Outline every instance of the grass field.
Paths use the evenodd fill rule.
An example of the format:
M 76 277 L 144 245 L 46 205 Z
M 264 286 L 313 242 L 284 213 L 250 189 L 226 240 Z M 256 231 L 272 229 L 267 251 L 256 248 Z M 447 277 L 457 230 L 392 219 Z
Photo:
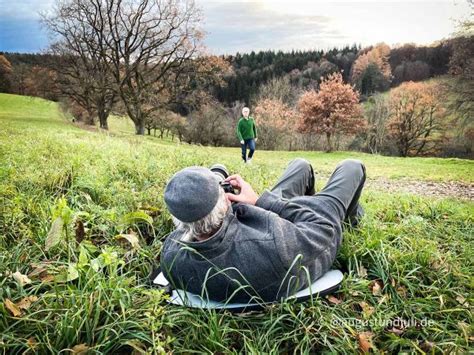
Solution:
M 406 194 L 393 194 L 367 189 L 361 198 L 367 213 L 359 230 L 345 232 L 343 245 L 335 265 L 345 272 L 344 284 L 334 296 L 300 304 L 288 303 L 269 307 L 263 312 L 240 315 L 168 306 L 162 293 L 147 286 L 147 276 L 158 263 L 162 240 L 172 229 L 171 219 L 165 208 L 162 195 L 167 179 L 181 167 L 222 162 L 233 172 L 239 172 L 260 192 L 273 184 L 289 160 L 300 155 L 309 160 L 320 174 L 319 187 L 339 160 L 350 157 L 361 159 L 366 165 L 369 179 L 385 178 L 443 182 L 452 181 L 470 183 L 474 182 L 474 163 L 468 160 L 427 158 L 393 158 L 349 152 L 327 153 L 313 152 L 257 152 L 252 166 L 241 165 L 238 148 L 198 147 L 129 134 L 131 125 L 117 117 L 111 120 L 111 133 L 91 132 L 74 127 L 59 111 L 56 104 L 39 99 L 0 94 L 0 353 L 57 353 L 64 351 L 114 354 L 180 352 L 218 353 L 325 352 L 352 353 L 370 348 L 374 351 L 418 353 L 470 352 L 474 340 L 472 315 L 474 278 L 473 228 L 474 202 L 452 199 L 432 199 Z M 123 234 L 138 238 L 139 244 L 129 243 Z

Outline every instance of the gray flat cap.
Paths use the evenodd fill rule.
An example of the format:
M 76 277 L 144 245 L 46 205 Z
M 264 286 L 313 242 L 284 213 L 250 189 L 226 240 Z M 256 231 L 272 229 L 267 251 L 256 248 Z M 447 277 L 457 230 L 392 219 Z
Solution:
M 164 195 L 165 202 L 171 214 L 182 222 L 194 222 L 204 217 L 210 213 L 217 203 L 219 195 L 219 181 L 215 174 L 206 168 L 200 167 L 188 167 L 178 172 L 171 178 L 166 187 Z

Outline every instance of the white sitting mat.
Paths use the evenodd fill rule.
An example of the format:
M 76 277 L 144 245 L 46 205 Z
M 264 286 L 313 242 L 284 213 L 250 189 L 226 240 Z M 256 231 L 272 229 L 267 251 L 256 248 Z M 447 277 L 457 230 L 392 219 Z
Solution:
M 219 309 L 225 309 L 235 311 L 249 310 L 262 308 L 265 304 L 259 303 L 225 303 L 204 299 L 200 296 L 180 289 L 172 290 L 169 301 L 168 302 L 172 304 L 194 308 Z M 337 270 L 330 270 L 320 278 L 314 282 L 309 287 L 299 291 L 286 299 L 282 299 L 282 301 L 289 300 L 299 302 L 305 301 L 312 296 L 324 295 L 336 290 L 343 280 L 343 275 L 341 271 Z M 165 287 L 169 285 L 168 281 L 160 271 L 157 277 L 153 280 L 153 284 Z

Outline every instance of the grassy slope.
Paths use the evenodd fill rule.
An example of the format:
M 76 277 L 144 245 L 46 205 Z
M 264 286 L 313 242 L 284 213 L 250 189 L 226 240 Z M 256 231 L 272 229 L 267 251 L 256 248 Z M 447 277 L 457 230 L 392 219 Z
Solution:
M 391 351 L 425 351 L 431 347 L 437 351 L 466 351 L 472 338 L 470 306 L 463 302 L 473 291 L 472 238 L 473 203 L 452 200 L 433 200 L 404 195 L 391 195 L 368 190 L 362 195 L 367 214 L 360 232 L 345 232 L 343 246 L 336 264 L 347 273 L 343 286 L 336 296 L 343 301 L 338 306 L 320 298 L 304 305 L 287 304 L 269 309 L 263 313 L 244 317 L 168 307 L 160 293 L 144 287 L 146 277 L 160 251 L 160 239 L 173 228 L 163 205 L 162 192 L 167 179 L 179 168 L 191 165 L 208 165 L 217 161 L 225 163 L 233 171 L 239 171 L 260 191 L 274 183 L 289 159 L 300 155 L 309 159 L 323 175 L 329 174 L 339 160 L 354 156 L 365 161 L 370 178 L 384 177 L 445 181 L 473 182 L 473 162 L 455 159 L 400 159 L 345 152 L 329 154 L 314 152 L 258 152 L 253 166 L 241 166 L 238 149 L 171 145 L 150 137 L 135 137 L 127 134 L 126 122 L 111 122 L 113 135 L 83 131 L 67 123 L 53 103 L 42 100 L 0 94 L 0 259 L 0 348 L 6 352 L 20 351 L 31 347 L 40 352 L 55 352 L 84 343 L 96 352 L 127 352 L 133 349 L 222 352 L 325 349 L 351 353 L 359 348 L 358 334 L 367 331 L 372 332 L 374 347 Z M 85 225 L 85 239 L 93 243 L 62 242 L 47 252 L 44 244 L 53 220 L 60 215 L 67 219 L 70 214 Z M 5 299 L 17 302 L 28 295 L 36 295 L 39 299 L 19 317 L 13 317 L 5 308 Z M 398 334 L 382 322 L 398 318 L 430 321 L 430 325 L 421 328 L 409 327 Z M 39 278 L 31 274 L 32 284 L 20 286 L 8 274 L 12 272 L 31 273 L 40 261 L 51 260 Z M 65 283 L 40 281 L 69 264 L 78 270 L 78 279 Z M 123 231 L 140 235 L 142 246 L 133 251 L 114 237 Z M 147 210 L 154 216 L 152 227 L 126 213 Z M 75 236 L 75 224 L 72 219 L 62 236 Z M 104 267 L 97 272 L 90 267 L 93 258 Z M 371 286 L 376 281 L 383 286 L 380 294 L 373 292 Z

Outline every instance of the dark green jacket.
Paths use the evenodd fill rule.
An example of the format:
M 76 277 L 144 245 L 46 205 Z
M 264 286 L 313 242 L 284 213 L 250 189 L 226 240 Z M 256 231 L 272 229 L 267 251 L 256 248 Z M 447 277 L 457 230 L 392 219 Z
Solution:
M 256 125 L 254 119 L 250 116 L 249 115 L 248 119 L 241 117 L 238 123 L 237 128 L 237 134 L 239 141 L 253 138 L 257 138 L 257 132 Z

